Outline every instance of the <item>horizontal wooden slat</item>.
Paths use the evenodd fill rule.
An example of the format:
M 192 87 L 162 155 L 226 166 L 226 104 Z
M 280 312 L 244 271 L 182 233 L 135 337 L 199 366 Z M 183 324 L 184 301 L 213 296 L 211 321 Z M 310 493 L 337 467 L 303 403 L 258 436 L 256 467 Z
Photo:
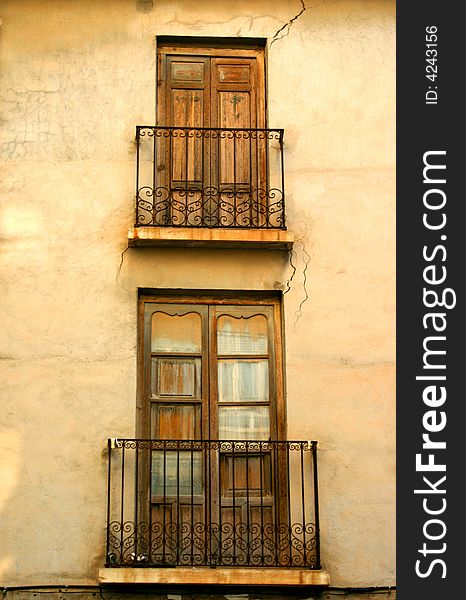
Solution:
M 255 248 L 285 250 L 292 249 L 294 238 L 292 233 L 282 230 L 234 229 L 184 228 L 155 227 L 138 227 L 128 231 L 128 246 L 135 246 L 209 247 L 247 249 Z
M 217 568 L 213 569 L 208 567 L 178 567 L 176 568 L 105 568 L 99 570 L 99 581 L 103 584 L 165 584 L 244 585 L 252 586 L 257 585 L 305 586 L 329 586 L 329 576 L 327 572 L 322 570 L 275 568 Z

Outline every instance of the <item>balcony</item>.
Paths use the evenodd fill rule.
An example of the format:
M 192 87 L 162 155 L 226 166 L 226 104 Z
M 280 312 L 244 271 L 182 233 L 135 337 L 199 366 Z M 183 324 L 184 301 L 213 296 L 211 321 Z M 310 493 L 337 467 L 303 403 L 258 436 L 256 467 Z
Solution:
M 136 583 L 180 583 L 180 576 L 185 583 L 224 583 L 226 578 L 240 584 L 242 576 L 248 584 L 256 568 L 261 570 L 261 582 L 300 585 L 326 585 L 329 577 L 321 570 L 320 561 L 316 442 L 292 441 L 219 441 L 118 439 L 109 441 L 106 568 L 101 570 L 101 582 Z
M 178 245 L 206 245 L 215 241 L 225 247 L 268 247 L 288 250 L 292 244 L 292 236 L 286 232 L 283 157 L 283 129 L 244 129 L 136 126 L 137 159 L 136 194 L 136 221 L 129 237 L 130 245 Z

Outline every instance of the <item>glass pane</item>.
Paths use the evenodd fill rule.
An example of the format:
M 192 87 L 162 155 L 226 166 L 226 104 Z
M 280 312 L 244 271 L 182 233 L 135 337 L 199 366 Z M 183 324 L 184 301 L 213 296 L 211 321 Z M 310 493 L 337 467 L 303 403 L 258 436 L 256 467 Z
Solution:
M 201 316 L 196 313 L 189 313 L 182 316 L 172 316 L 161 312 L 157 312 L 152 315 L 152 329 L 151 348 L 152 352 L 201 352 Z
M 153 414 L 156 418 L 152 421 L 156 424 L 155 438 L 159 439 L 199 439 L 200 435 L 200 407 L 188 404 L 153 404 Z
M 175 397 L 200 398 L 200 376 L 201 358 L 170 358 L 154 357 L 152 360 L 152 394 L 157 397 Z
M 242 317 L 238 318 L 226 315 L 223 315 L 218 318 L 217 327 L 217 341 L 218 347 L 217 351 L 219 355 L 252 354 L 267 354 L 268 349 L 267 340 L 267 321 L 266 317 L 262 315 L 258 315 L 248 318 Z
M 218 396 L 219 402 L 236 402 L 247 401 L 252 402 L 269 400 L 269 387 L 268 364 L 268 360 L 218 360 Z
M 221 406 L 219 409 L 219 439 L 230 440 L 268 440 L 270 436 L 269 406 L 241 407 Z
M 151 485 L 152 495 L 162 496 L 193 495 L 198 495 L 203 493 L 202 464 L 202 453 L 198 451 L 165 451 L 153 451 L 152 456 Z

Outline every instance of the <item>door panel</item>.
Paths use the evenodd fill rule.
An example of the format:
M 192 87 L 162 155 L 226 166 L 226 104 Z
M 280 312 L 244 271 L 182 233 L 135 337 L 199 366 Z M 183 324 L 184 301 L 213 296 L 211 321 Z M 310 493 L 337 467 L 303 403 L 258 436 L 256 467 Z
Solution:
M 192 59 L 180 57 L 180 59 L 172 59 L 170 62 L 170 80 L 172 85 L 178 84 L 181 85 L 189 82 L 192 84 L 196 83 L 200 85 L 204 83 L 204 67 L 205 61 Z
M 171 146 L 171 189 L 183 188 L 187 184 L 189 188 L 202 185 L 202 139 L 179 131 L 173 138 Z M 204 96 L 201 90 L 172 90 L 172 102 L 171 111 L 173 115 L 173 121 L 180 127 L 191 127 L 198 128 L 203 126 Z
M 201 359 L 187 357 L 179 358 L 153 357 L 152 362 L 152 394 L 154 398 L 195 398 L 200 399 L 201 383 Z
M 153 404 L 151 418 L 154 424 L 154 428 L 158 433 L 160 439 L 174 440 L 187 439 L 199 439 L 201 430 L 201 406 L 194 404 Z
M 243 497 L 249 497 L 250 501 L 272 496 L 272 486 L 270 453 L 245 452 L 241 453 L 240 452 L 230 453 L 226 452 L 222 454 L 221 463 L 221 485 L 222 495 L 225 499 L 230 498 L 234 495 L 238 498 Z M 234 480 L 235 486 L 231 485 Z

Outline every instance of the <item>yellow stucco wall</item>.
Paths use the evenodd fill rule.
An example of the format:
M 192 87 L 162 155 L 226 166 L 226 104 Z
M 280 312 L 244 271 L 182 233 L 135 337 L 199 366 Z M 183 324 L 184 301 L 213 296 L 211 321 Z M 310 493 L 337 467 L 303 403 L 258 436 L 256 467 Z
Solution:
M 1 145 L 4 161 L 1 188 L 2 295 L 0 458 L 1 584 L 94 583 L 104 560 L 106 438 L 134 435 L 136 378 L 136 309 L 138 288 L 285 289 L 293 271 L 285 252 L 190 249 L 129 249 L 121 258 L 134 217 L 135 124 L 155 123 L 155 35 L 265 37 L 269 39 L 302 8 L 295 0 L 194 1 L 142 0 L 4 0 L 1 7 L 0 50 L 3 95 Z M 313 2 L 268 49 L 268 126 L 285 128 L 285 166 L 288 228 L 297 236 L 292 260 L 298 269 L 284 298 L 288 426 L 290 438 L 319 440 L 319 460 L 322 560 L 334 586 L 394 585 L 395 235 L 395 3 L 387 0 L 330 0 Z

